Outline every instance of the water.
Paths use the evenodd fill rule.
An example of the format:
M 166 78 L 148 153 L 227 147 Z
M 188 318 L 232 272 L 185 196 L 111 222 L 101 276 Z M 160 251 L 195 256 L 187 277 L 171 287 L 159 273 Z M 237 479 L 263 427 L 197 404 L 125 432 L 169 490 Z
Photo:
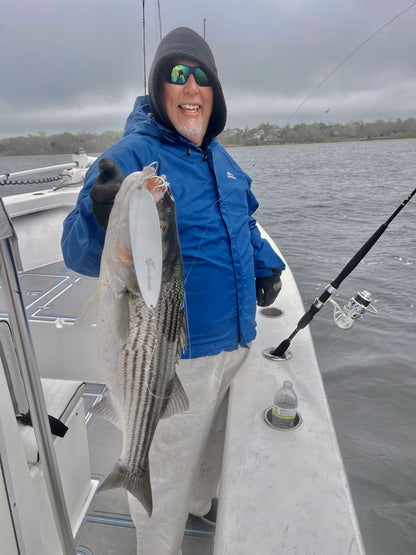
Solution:
M 375 300 L 378 315 L 367 314 L 349 330 L 341 330 L 335 325 L 330 304 L 315 316 L 311 328 L 340 446 L 360 524 L 367 555 L 415 555 L 416 549 L 416 271 L 416 198 L 414 198 L 392 223 L 371 251 L 341 286 L 335 298 L 341 305 L 359 291 L 369 290 Z M 359 248 L 392 213 L 416 186 L 414 167 L 416 140 L 241 148 L 231 148 L 231 154 L 253 178 L 253 190 L 260 204 L 256 217 L 279 245 L 296 278 L 306 309 L 336 276 Z M 37 166 L 67 162 L 72 156 L 0 158 L 0 174 Z M 25 186 L 8 186 L 7 194 L 23 191 Z M 276 346 L 285 338 L 276 335 Z
M 310 324 L 344 462 L 347 471 L 365 545 L 368 555 L 416 554 L 416 308 L 416 197 L 403 210 L 352 274 L 343 282 L 335 299 L 347 301 L 358 291 L 369 290 L 376 301 L 377 315 L 366 314 L 351 330 L 341 330 L 333 323 L 331 306 L 324 307 Z M 253 189 L 260 204 L 257 217 L 277 242 L 293 271 L 307 310 L 313 301 L 336 276 L 359 248 L 415 188 L 415 140 L 269 147 L 231 150 L 233 155 L 253 178 Z M 276 336 L 276 346 L 284 338 Z
M 0 157 L 0 175 L 26 170 L 45 167 L 70 162 L 72 162 L 72 155 L 43 155 L 41 156 L 15 156 Z M 59 181 L 53 181 L 53 182 L 41 184 L 34 184 L 4 185 L 0 187 L 0 194 L 2 197 L 17 194 L 20 192 L 31 192 L 40 190 L 51 189 L 59 183 Z M 25 177 L 18 177 L 11 180 L 13 181 L 29 181 L 33 179 L 57 177 L 62 170 L 55 170 L 43 173 L 42 175 L 32 175 Z

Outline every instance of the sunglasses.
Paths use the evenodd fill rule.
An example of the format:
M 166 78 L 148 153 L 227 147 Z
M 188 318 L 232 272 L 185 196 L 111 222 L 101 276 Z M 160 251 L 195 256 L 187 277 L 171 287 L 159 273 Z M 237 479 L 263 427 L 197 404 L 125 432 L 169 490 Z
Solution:
M 182 64 L 178 64 L 173 66 L 168 77 L 168 82 L 172 84 L 182 85 L 186 83 L 190 75 L 194 75 L 195 80 L 198 86 L 210 86 L 210 82 L 207 75 L 201 68 L 197 67 L 189 67 Z

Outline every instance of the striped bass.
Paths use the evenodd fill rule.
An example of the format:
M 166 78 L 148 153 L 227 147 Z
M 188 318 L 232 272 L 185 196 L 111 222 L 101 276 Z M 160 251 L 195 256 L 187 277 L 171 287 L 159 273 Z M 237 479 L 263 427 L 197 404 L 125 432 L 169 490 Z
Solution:
M 150 517 L 152 512 L 152 498 L 149 463 L 149 451 L 159 419 L 188 409 L 189 401 L 176 373 L 176 366 L 181 350 L 186 345 L 186 330 L 184 308 L 184 285 L 182 261 L 176 221 L 175 205 L 169 185 L 163 178 L 158 177 L 154 166 L 147 166 L 140 172 L 134 172 L 124 180 L 114 202 L 108 223 L 100 268 L 97 297 L 97 343 L 98 355 L 108 389 L 106 395 L 93 409 L 92 413 L 106 417 L 118 426 L 123 434 L 122 451 L 113 470 L 100 486 L 100 490 L 123 487 L 140 501 Z M 155 202 L 160 223 L 162 251 L 162 267 L 160 292 L 156 306 L 148 306 L 141 293 L 133 261 L 129 227 L 129 210 L 134 191 L 141 188 L 149 190 Z M 115 165 L 110 159 L 104 162 Z

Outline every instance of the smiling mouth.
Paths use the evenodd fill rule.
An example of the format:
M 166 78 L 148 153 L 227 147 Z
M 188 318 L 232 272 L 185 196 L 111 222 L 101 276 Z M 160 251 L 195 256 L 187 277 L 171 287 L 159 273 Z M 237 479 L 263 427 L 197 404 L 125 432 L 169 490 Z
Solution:
M 178 106 L 180 107 L 180 108 L 186 111 L 195 112 L 196 112 L 200 109 L 200 105 L 183 104 Z

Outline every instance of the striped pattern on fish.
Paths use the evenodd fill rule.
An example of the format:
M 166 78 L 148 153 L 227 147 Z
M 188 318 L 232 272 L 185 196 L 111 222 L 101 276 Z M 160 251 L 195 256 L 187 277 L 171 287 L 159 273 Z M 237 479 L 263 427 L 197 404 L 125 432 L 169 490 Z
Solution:
M 97 332 L 97 343 L 99 359 L 102 366 L 109 392 L 93 410 L 95 414 L 105 416 L 118 425 L 123 433 L 122 451 L 114 469 L 100 486 L 101 490 L 117 487 L 124 487 L 140 500 L 150 517 L 152 511 L 152 500 L 149 463 L 149 451 L 159 419 L 188 409 L 188 399 L 176 374 L 176 365 L 182 348 L 186 343 L 186 333 L 184 307 L 183 269 L 176 223 L 175 207 L 168 183 L 162 187 L 155 186 L 155 169 L 150 166 L 127 177 L 123 182 L 110 215 L 102 257 L 98 291 Z M 154 197 L 159 217 L 162 237 L 162 275 L 160 295 L 156 307 L 148 307 L 141 294 L 135 273 L 128 229 L 128 206 L 132 191 L 138 187 L 149 187 Z

